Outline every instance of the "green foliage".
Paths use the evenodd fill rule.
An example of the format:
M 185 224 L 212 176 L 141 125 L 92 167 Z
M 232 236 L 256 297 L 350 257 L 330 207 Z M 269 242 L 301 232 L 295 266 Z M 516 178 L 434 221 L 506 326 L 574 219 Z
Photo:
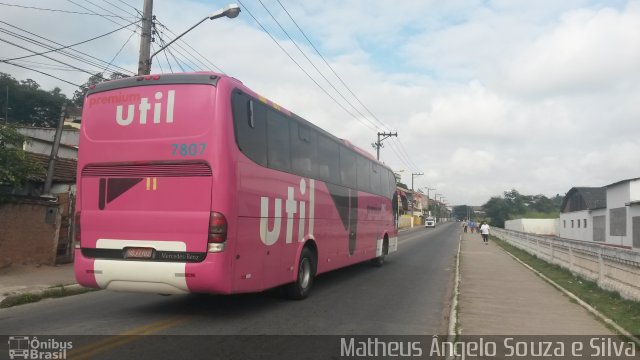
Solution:
M 503 227 L 506 220 L 518 218 L 555 218 L 559 217 L 560 205 L 562 201 L 562 196 L 558 195 L 550 199 L 543 195 L 522 195 L 516 189 L 504 192 L 503 197 L 492 197 L 488 202 L 483 205 L 486 215 L 490 218 L 490 224 L 494 226 Z
M 11 187 L 21 187 L 30 177 L 44 174 L 44 170 L 39 164 L 32 162 L 27 159 L 26 152 L 22 150 L 23 143 L 27 140 L 25 136 L 19 134 L 14 126 L 1 124 L 0 127 L 0 185 L 8 185 Z
M 0 73 L 0 117 L 4 118 L 6 113 L 8 116 L 8 122 L 25 126 L 54 127 L 59 120 L 61 105 L 67 101 L 66 97 L 57 87 L 50 91 L 46 91 L 41 89 L 39 84 L 33 80 L 29 79 L 18 81 L 10 75 L 5 73 Z M 7 89 L 8 91 L 8 103 L 7 100 Z
M 453 207 L 453 217 L 454 217 L 461 220 L 466 219 L 469 215 L 471 219 L 475 218 L 475 214 L 472 207 L 467 205 L 462 205 L 458 206 Z
M 93 75 L 89 78 L 87 82 L 80 86 L 80 88 L 74 92 L 72 100 L 73 105 L 79 107 L 83 106 L 84 99 L 90 87 L 99 83 L 110 80 L 114 80 L 128 77 L 127 75 L 118 72 L 114 72 L 107 78 L 104 77 L 104 73 L 97 73 Z

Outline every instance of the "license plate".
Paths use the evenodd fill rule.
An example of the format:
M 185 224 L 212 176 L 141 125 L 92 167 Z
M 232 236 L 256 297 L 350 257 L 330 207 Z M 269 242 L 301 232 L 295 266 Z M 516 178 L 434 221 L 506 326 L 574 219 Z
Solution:
M 135 258 L 148 259 L 152 257 L 153 253 L 153 249 L 151 248 L 141 248 L 135 247 L 133 248 L 126 248 L 125 251 L 125 258 Z

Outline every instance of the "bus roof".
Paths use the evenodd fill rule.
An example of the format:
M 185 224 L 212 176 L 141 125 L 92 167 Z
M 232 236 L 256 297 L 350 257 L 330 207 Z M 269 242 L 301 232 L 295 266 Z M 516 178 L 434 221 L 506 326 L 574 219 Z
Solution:
M 339 138 L 305 119 L 274 102 L 262 96 L 250 89 L 239 80 L 230 76 L 213 72 L 191 72 L 187 73 L 155 74 L 135 76 L 102 82 L 95 85 L 90 86 L 86 96 L 101 92 L 109 91 L 123 88 L 139 86 L 147 86 L 173 84 L 200 84 L 216 86 L 223 79 L 235 83 L 237 88 L 241 88 L 243 92 L 253 96 L 269 106 L 279 111 L 291 116 L 297 120 L 311 126 L 363 156 L 379 164 L 388 168 L 385 164 L 376 159 L 372 154 L 344 139 Z

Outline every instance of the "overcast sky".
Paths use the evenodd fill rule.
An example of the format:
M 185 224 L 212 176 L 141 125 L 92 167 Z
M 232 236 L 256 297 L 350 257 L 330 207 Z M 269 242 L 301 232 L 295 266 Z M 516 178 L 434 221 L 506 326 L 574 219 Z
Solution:
M 294 41 L 281 30 L 258 0 L 241 0 L 245 7 L 237 19 L 220 19 L 205 22 L 184 37 L 187 43 L 175 48 L 187 57 L 199 57 L 187 44 L 209 59 L 191 68 L 219 70 L 237 78 L 252 89 L 332 133 L 376 154 L 371 145 L 379 131 L 397 131 L 399 138 L 386 140 L 380 158 L 395 171 L 402 171 L 402 181 L 411 187 L 411 173 L 425 173 L 414 178 L 414 188 L 434 187 L 430 194 L 443 194 L 449 204 L 483 205 L 488 199 L 513 188 L 524 194 L 564 195 L 573 186 L 603 186 L 623 179 L 640 177 L 640 1 L 522 0 L 407 0 L 401 1 L 261 0 Z M 67 46 L 109 32 L 135 20 L 135 8 L 142 9 L 143 0 L 7 0 L 2 3 L 78 12 L 118 15 L 127 19 L 0 6 L 0 60 L 30 54 L 4 40 L 41 52 L 42 48 L 8 34 L 7 30 L 25 35 L 11 25 Z M 97 58 L 133 72 L 137 71 L 139 35 L 125 29 L 75 48 Z M 154 13 L 162 24 L 178 34 L 227 2 L 221 1 L 154 0 Z M 23 59 L 16 62 L 81 85 L 90 75 L 78 71 L 58 70 L 42 63 L 61 65 L 40 56 Z M 76 87 L 37 73 L 0 63 L 0 71 L 12 74 L 18 80 L 33 78 L 47 91 L 58 85 L 70 97 Z M 282 5 L 359 100 L 354 98 L 322 60 L 287 15 Z M 323 93 L 252 18 L 250 11 L 298 64 L 341 105 Z M 155 58 L 152 73 L 182 71 L 173 60 L 169 69 L 163 54 Z M 46 55 L 94 73 L 98 68 L 60 55 Z M 329 85 L 298 50 L 296 44 L 334 86 Z M 344 102 L 343 95 L 356 109 Z

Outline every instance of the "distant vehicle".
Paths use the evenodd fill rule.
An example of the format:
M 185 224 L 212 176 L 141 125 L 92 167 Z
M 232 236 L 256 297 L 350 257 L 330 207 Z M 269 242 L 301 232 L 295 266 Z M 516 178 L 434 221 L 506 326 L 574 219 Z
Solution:
M 425 218 L 425 227 L 428 228 L 435 228 L 436 224 L 436 221 L 434 217 L 429 217 Z
M 90 89 L 85 99 L 78 162 L 78 193 L 77 198 L 75 271 L 78 282 L 84 286 L 111 290 L 167 294 L 194 293 L 228 294 L 260 291 L 283 285 L 289 298 L 302 299 L 308 295 L 315 275 L 356 263 L 370 260 L 381 266 L 385 256 L 397 250 L 398 236 L 393 220 L 392 198 L 397 186 L 392 170 L 366 152 L 331 134 L 250 90 L 235 78 L 213 73 L 192 73 L 139 76 L 101 83 Z

